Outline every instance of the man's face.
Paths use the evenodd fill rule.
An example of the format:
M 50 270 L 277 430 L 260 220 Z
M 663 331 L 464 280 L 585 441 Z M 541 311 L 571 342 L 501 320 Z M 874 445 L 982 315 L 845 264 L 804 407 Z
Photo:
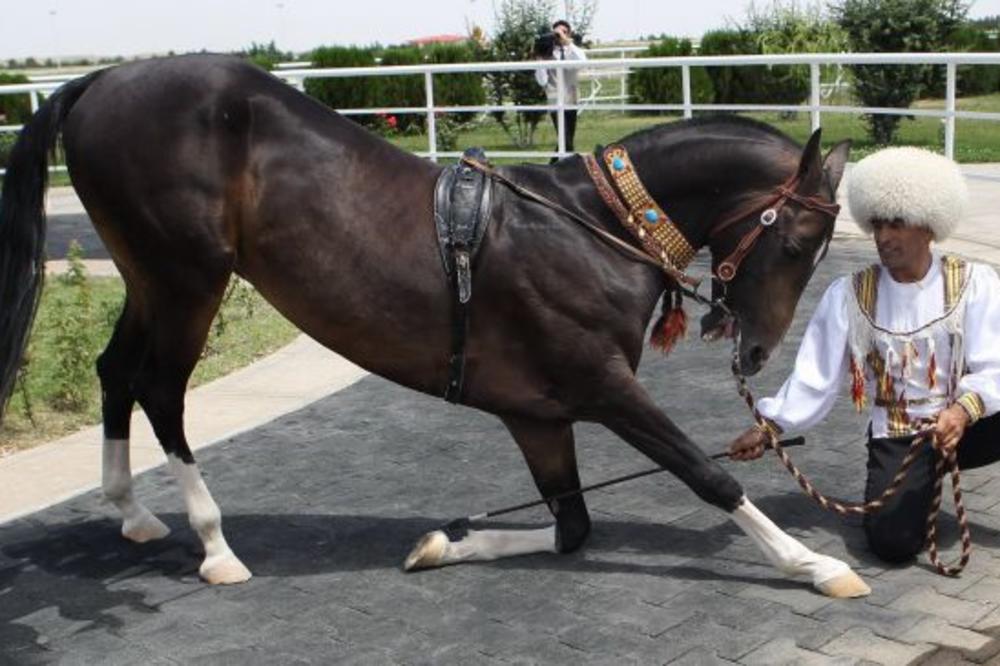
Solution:
M 560 39 L 564 44 L 569 42 L 571 37 L 570 34 L 570 29 L 564 24 L 559 24 L 554 28 L 554 32 L 559 35 Z
M 899 270 L 919 270 L 928 255 L 930 243 L 933 239 L 933 233 L 927 228 L 906 226 L 903 220 L 898 219 L 886 220 L 876 219 L 871 221 L 874 232 L 874 238 L 881 263 L 892 271 Z

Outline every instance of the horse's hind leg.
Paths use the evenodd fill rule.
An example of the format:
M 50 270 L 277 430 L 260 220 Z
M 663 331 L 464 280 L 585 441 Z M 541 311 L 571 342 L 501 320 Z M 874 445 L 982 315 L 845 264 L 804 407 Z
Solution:
M 408 557 L 404 566 L 408 570 L 427 568 L 468 561 L 480 561 L 538 552 L 570 552 L 582 545 L 590 530 L 590 522 L 583 496 L 577 496 L 550 502 L 549 508 L 557 520 L 555 526 L 529 530 L 471 530 L 468 525 L 432 532 L 423 537 Z M 575 447 L 571 424 L 566 422 L 554 422 L 505 417 L 504 422 L 520 447 L 542 497 L 551 497 L 580 489 L 575 455 Z
M 121 511 L 123 519 L 122 532 L 124 537 L 139 543 L 165 537 L 171 531 L 143 505 L 134 498 L 129 452 L 130 419 L 135 400 L 133 384 L 142 360 L 147 337 L 137 312 L 127 300 L 111 339 L 96 363 L 102 389 L 102 406 L 104 437 L 103 446 L 103 491 L 106 498 Z
M 212 319 L 218 309 L 228 278 L 228 272 L 223 275 L 214 274 L 204 278 L 202 291 L 161 285 L 163 291 L 151 299 L 148 310 L 151 314 L 149 346 L 136 380 L 136 397 L 148 416 L 158 439 L 167 456 L 169 467 L 181 486 L 191 525 L 199 535 L 205 550 L 205 558 L 198 572 L 207 582 L 218 584 L 243 582 L 251 577 L 251 573 L 233 553 L 223 535 L 221 527 L 221 513 L 202 478 L 188 444 L 183 428 L 184 395 L 188 379 L 202 351 Z M 188 284 L 197 284 L 197 280 L 189 280 Z

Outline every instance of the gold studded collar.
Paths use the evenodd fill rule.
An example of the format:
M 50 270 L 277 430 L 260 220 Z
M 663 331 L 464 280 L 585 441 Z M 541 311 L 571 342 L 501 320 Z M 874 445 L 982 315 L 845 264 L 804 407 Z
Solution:
M 602 198 L 623 224 L 639 241 L 646 252 L 663 263 L 665 269 L 672 274 L 684 271 L 694 257 L 696 251 L 661 207 L 655 202 L 642 183 L 623 145 L 611 145 L 603 151 L 602 158 L 610 177 L 609 183 L 595 157 L 589 154 L 584 156 L 588 171 Z

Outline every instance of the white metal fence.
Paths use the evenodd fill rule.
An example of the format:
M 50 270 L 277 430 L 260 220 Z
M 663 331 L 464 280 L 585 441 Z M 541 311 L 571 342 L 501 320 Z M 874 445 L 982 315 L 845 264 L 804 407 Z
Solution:
M 959 65 L 1000 66 L 1000 53 L 908 53 L 904 54 L 800 54 L 753 56 L 713 56 L 591 59 L 586 61 L 544 61 L 545 68 L 557 70 L 559 98 L 555 105 L 509 105 L 441 106 L 435 103 L 434 76 L 443 74 L 531 71 L 539 67 L 539 62 L 466 63 L 325 69 L 319 68 L 294 68 L 277 70 L 273 73 L 301 90 L 309 79 L 413 75 L 423 75 L 426 103 L 419 107 L 390 107 L 337 110 L 346 115 L 375 114 L 423 114 L 426 120 L 427 150 L 417 153 L 435 160 L 440 157 L 456 157 L 461 153 L 439 150 L 436 120 L 441 113 L 487 113 L 497 111 L 526 111 L 555 112 L 557 116 L 558 149 L 556 153 L 539 151 L 491 151 L 492 156 L 524 158 L 566 155 L 565 111 L 570 109 L 616 111 L 675 111 L 687 118 L 700 111 L 766 112 L 809 112 L 812 128 L 819 128 L 823 114 L 884 114 L 940 118 L 944 125 L 944 153 L 951 158 L 954 154 L 957 119 L 1000 121 L 1000 113 L 960 111 L 956 107 L 957 69 Z M 946 92 L 944 109 L 885 108 L 826 105 L 822 103 L 821 67 L 847 65 L 933 65 L 945 67 Z M 810 92 L 806 104 L 719 104 L 695 103 L 692 98 L 691 69 L 695 67 L 769 66 L 800 65 L 810 68 Z M 637 68 L 679 68 L 681 75 L 681 104 L 634 104 L 596 99 L 574 106 L 565 104 L 563 80 L 566 69 L 584 69 L 594 72 L 626 73 Z M 37 109 L 40 96 L 51 93 L 62 80 L 0 86 L 0 94 L 28 94 L 31 98 L 32 110 Z M 19 130 L 17 125 L 0 125 L 0 132 Z

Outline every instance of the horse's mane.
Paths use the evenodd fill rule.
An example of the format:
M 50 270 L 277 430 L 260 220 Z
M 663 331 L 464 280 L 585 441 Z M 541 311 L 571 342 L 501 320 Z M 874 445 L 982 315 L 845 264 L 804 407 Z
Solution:
M 695 118 L 663 123 L 639 130 L 625 137 L 620 141 L 662 141 L 672 139 L 676 133 L 689 132 L 693 129 L 702 129 L 708 132 L 717 129 L 729 135 L 735 134 L 757 139 L 763 138 L 783 144 L 784 148 L 800 151 L 802 147 L 781 131 L 761 121 L 736 115 L 724 114 L 702 116 Z

